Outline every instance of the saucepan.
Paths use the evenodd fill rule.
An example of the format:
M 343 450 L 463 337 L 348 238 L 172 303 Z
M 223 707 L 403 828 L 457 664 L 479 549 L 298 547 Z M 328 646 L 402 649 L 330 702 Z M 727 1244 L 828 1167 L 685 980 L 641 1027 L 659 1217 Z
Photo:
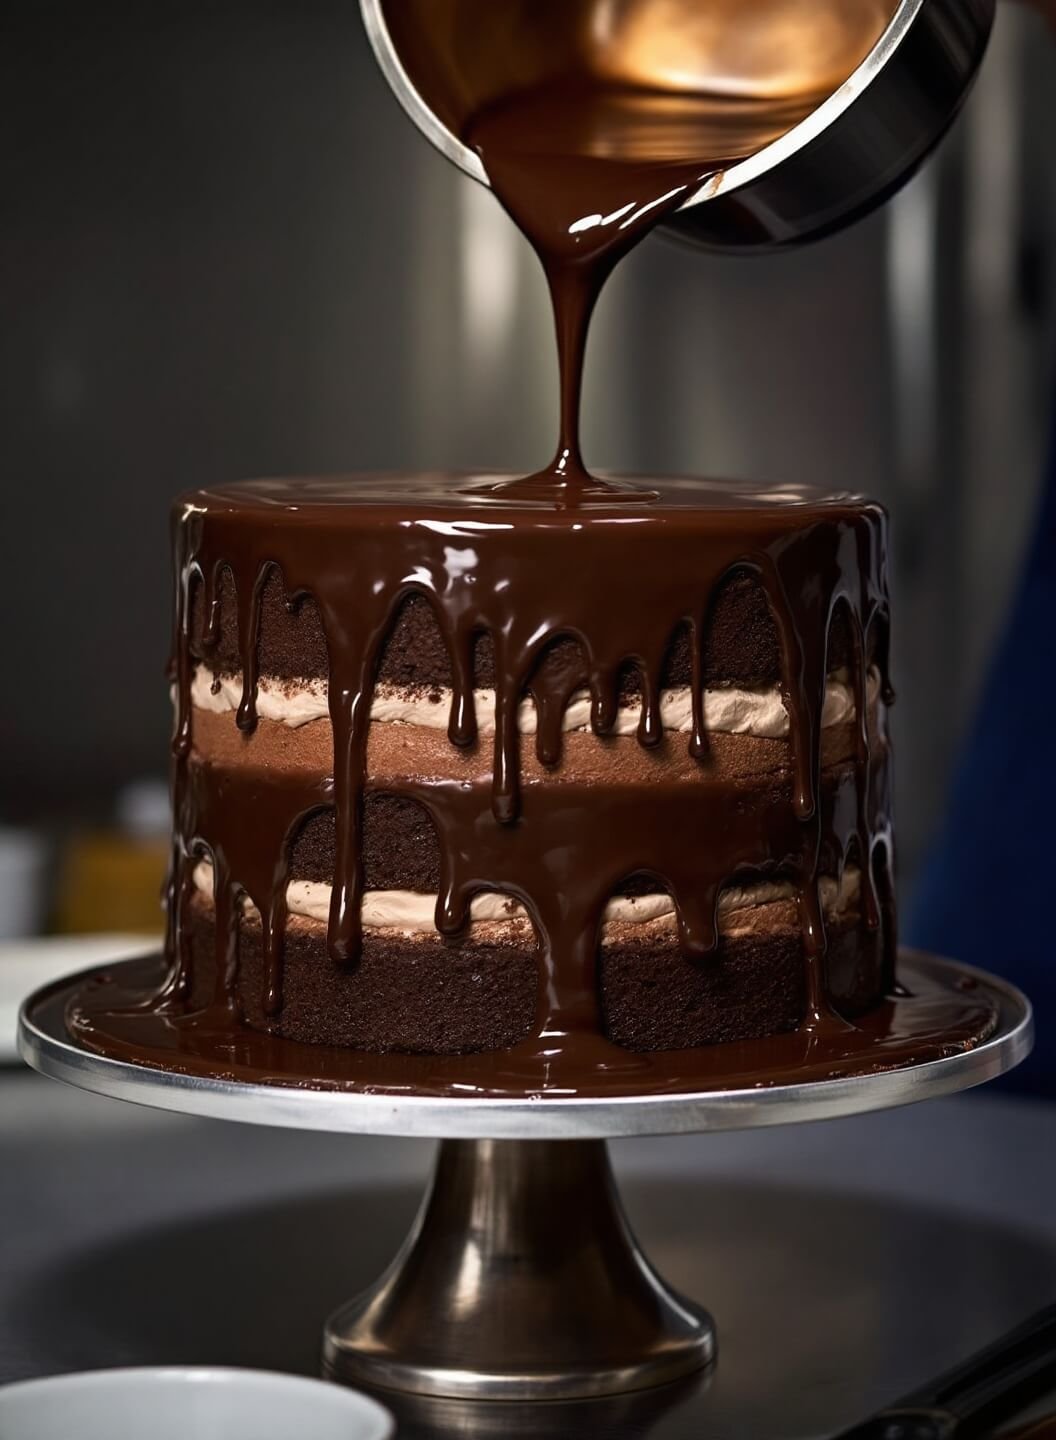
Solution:
M 709 248 L 727 251 L 766 250 L 814 239 L 842 228 L 879 205 L 908 179 L 941 138 L 958 112 L 983 56 L 994 16 L 995 0 L 574 0 L 574 7 L 626 84 L 670 89 L 687 86 L 741 99 L 748 104 L 783 96 L 805 97 L 790 128 L 755 153 L 707 176 L 693 195 L 663 224 Z M 422 68 L 394 37 L 393 15 L 409 0 L 360 0 L 366 30 L 384 76 L 408 115 L 436 148 L 470 177 L 489 184 L 479 155 L 459 139 L 457 119 L 465 104 L 465 77 L 483 63 L 522 64 L 526 53 L 545 65 L 547 39 L 541 32 L 563 9 L 535 0 L 430 0 L 448 18 L 445 62 L 430 65 L 427 98 L 415 80 Z M 499 37 L 499 46 L 479 44 L 482 25 Z M 400 28 L 406 38 L 406 10 Z

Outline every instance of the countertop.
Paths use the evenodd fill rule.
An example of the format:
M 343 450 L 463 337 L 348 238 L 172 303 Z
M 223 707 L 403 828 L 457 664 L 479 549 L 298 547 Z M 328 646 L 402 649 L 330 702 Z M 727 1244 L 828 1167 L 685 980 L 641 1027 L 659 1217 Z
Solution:
M 651 1259 L 669 1281 L 710 1308 L 719 1327 L 720 1358 L 711 1376 L 654 1394 L 574 1407 L 489 1407 L 446 1404 L 403 1412 L 401 1435 L 573 1435 L 778 1439 L 830 1435 L 959 1360 L 1056 1295 L 1056 1109 L 980 1091 L 899 1111 L 773 1130 L 616 1143 L 612 1152 L 630 1217 Z M 433 1152 L 429 1142 L 326 1136 L 183 1118 L 81 1093 L 15 1068 L 0 1071 L 0 1381 L 96 1366 L 166 1362 L 241 1364 L 317 1373 L 321 1325 L 327 1313 L 375 1277 L 390 1259 L 413 1217 Z

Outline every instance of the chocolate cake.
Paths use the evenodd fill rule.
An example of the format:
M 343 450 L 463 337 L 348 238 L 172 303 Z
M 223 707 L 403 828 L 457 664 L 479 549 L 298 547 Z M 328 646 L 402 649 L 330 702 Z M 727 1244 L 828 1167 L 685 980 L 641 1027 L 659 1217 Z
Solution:
M 864 1013 L 892 987 L 887 669 L 886 520 L 880 508 L 855 498 L 724 489 L 693 481 L 650 482 L 657 498 L 627 502 L 618 494 L 565 510 L 484 479 L 412 476 L 255 483 L 188 495 L 176 506 L 176 845 L 170 906 L 171 1002 L 298 1040 L 372 1051 L 448 1054 L 489 1051 L 581 1033 L 633 1051 L 678 1050 L 758 1037 Z

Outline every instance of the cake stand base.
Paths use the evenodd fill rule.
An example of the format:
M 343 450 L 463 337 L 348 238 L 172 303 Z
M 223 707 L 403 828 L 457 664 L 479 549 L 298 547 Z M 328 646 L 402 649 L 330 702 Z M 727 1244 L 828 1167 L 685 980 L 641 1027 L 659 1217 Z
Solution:
M 443 1141 L 429 1191 L 410 1235 L 393 1264 L 375 1286 L 331 1316 L 325 1331 L 324 1369 L 334 1379 L 368 1386 L 457 1398 L 534 1400 L 581 1399 L 630 1391 L 665 1383 L 710 1364 L 716 1353 L 711 1317 L 667 1288 L 642 1254 L 623 1214 L 603 1141 L 479 1141 Z
M 899 974 L 912 996 L 899 1002 L 904 1022 L 934 1042 L 935 1013 L 948 1014 L 950 999 L 989 1006 L 995 1021 L 985 1040 L 931 1059 L 892 1064 L 882 1044 L 857 1056 L 864 1073 L 841 1069 L 830 1077 L 652 1094 L 479 1096 L 318 1087 L 289 1069 L 289 1047 L 276 1046 L 271 1076 L 243 1067 L 237 1052 L 210 1059 L 173 1049 L 159 1065 L 99 1052 L 67 1029 L 66 1014 L 88 994 L 100 996 L 159 985 L 166 970 L 161 956 L 150 956 L 56 982 L 29 998 L 20 1017 L 19 1044 L 25 1061 L 46 1075 L 105 1095 L 194 1115 L 327 1131 L 437 1137 L 442 1140 L 433 1183 L 411 1235 L 381 1281 L 333 1315 L 325 1330 L 324 1367 L 332 1378 L 405 1394 L 426 1407 L 453 1400 L 574 1400 L 642 1390 L 700 1370 L 715 1357 L 714 1329 L 706 1313 L 668 1289 L 643 1257 L 622 1214 L 604 1143 L 607 1138 L 795 1123 L 861 1113 L 953 1093 L 996 1077 L 1025 1058 L 1032 1041 L 1031 1005 L 1015 987 L 983 972 L 915 952 L 902 952 Z

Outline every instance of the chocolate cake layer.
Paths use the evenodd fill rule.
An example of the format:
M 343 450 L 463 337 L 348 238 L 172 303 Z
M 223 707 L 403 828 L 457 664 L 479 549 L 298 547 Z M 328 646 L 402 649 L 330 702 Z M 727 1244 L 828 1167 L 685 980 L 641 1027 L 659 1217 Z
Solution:
M 405 797 L 369 791 L 364 799 L 363 854 L 366 890 L 407 890 L 434 895 L 440 888 L 441 864 L 440 842 L 431 818 L 423 806 Z M 299 830 L 290 849 L 289 877 L 332 885 L 335 868 L 335 823 L 332 809 L 311 815 Z M 744 788 L 742 803 L 763 809 L 790 803 L 790 780 L 778 785 L 767 780 L 757 786 Z M 619 894 L 650 894 L 658 888 L 654 878 L 628 877 L 614 891 Z M 838 767 L 824 775 L 822 783 L 827 805 L 846 772 Z
M 721 938 L 714 961 L 701 965 L 687 961 L 672 933 L 646 944 L 630 937 L 624 944 L 606 945 L 601 952 L 599 972 L 604 1030 L 611 1040 L 633 1051 L 677 1050 L 747 1040 L 798 1028 L 804 1018 L 805 1000 L 803 950 L 797 923 L 784 928 Z M 848 1020 L 867 1011 L 884 993 L 886 977 L 880 933 L 868 930 L 859 922 L 849 921 L 841 926 L 829 925 L 825 983 L 835 1008 Z
M 525 785 L 582 782 L 646 785 L 677 780 L 697 785 L 713 780 L 753 780 L 761 777 L 792 776 L 793 761 L 788 740 L 709 732 L 704 756 L 691 756 L 686 736 L 667 734 L 647 750 L 630 737 L 604 737 L 588 732 L 563 735 L 559 765 L 549 766 L 539 763 L 533 738 L 522 736 L 518 754 Z M 232 715 L 195 711 L 194 759 L 235 770 L 248 766 L 279 773 L 303 773 L 329 777 L 333 771 L 333 738 L 329 722 L 321 721 L 295 729 L 262 718 L 249 738 L 237 729 Z M 372 724 L 367 742 L 367 772 L 369 783 L 376 788 L 406 776 L 483 780 L 492 773 L 493 751 L 486 738 L 464 747 L 453 747 L 443 732 L 403 724 Z M 848 724 L 821 731 L 820 762 L 823 770 L 855 758 L 855 726 Z M 881 759 L 887 746 L 882 712 L 874 709 L 870 719 L 871 747 Z
M 764 589 L 751 575 L 739 572 L 725 581 L 710 605 L 704 647 L 703 675 L 706 685 L 770 686 L 779 683 L 781 673 L 779 639 Z M 309 595 L 288 600 L 280 571 L 273 567 L 262 587 L 258 653 L 260 674 L 285 680 L 326 678 L 329 672 L 327 647 L 317 607 Z M 412 594 L 402 603 L 382 652 L 377 681 L 427 692 L 431 687 L 451 687 L 451 659 L 428 599 Z M 229 572 L 219 586 L 218 638 L 215 644 L 205 643 L 204 602 L 201 586 L 195 593 L 192 652 L 218 674 L 231 675 L 240 672 L 237 601 Z M 588 680 L 581 647 L 570 638 L 558 638 L 549 646 L 540 664 L 550 681 L 558 679 L 572 689 Z M 691 684 L 690 650 L 685 626 L 675 626 L 661 682 L 666 688 Z M 493 689 L 496 680 L 493 647 L 489 636 L 478 636 L 472 654 L 475 687 Z M 834 618 L 830 646 L 830 670 L 848 665 L 851 645 L 845 613 L 840 609 Z M 626 666 L 620 678 L 620 693 L 625 698 L 641 693 L 640 674 L 634 666 Z
M 366 890 L 402 889 L 434 894 L 439 890 L 441 862 L 439 839 L 429 813 L 416 802 L 405 797 L 369 792 L 364 798 L 363 857 Z M 291 845 L 289 878 L 332 884 L 335 870 L 335 818 L 332 809 L 308 817 Z
M 362 958 L 354 970 L 336 966 L 326 954 L 325 926 L 295 917 L 287 923 L 284 1000 L 280 1014 L 269 1021 L 262 1011 L 263 967 L 260 924 L 253 915 L 243 917 L 239 934 L 239 993 L 245 1019 L 253 1028 L 267 1028 L 287 1038 L 377 1052 L 466 1053 L 507 1048 L 529 1034 L 536 1003 L 538 959 L 536 938 L 526 921 L 478 925 L 466 939 L 454 941 L 392 930 L 366 931 Z M 704 965 L 686 960 L 672 931 L 660 925 L 614 926 L 615 938 L 599 947 L 598 972 L 605 1035 L 616 1044 L 632 1050 L 672 1050 L 754 1038 L 796 1028 L 802 1021 L 805 999 L 802 943 L 794 901 L 759 906 L 747 921 L 740 911 L 726 922 L 716 954 Z M 835 1004 L 849 1018 L 868 1009 L 882 995 L 886 981 L 882 933 L 866 931 L 855 911 L 829 921 L 828 985 Z M 199 901 L 192 906 L 191 959 L 197 1000 L 205 1004 L 215 981 L 216 934 L 210 905 Z
M 500 1049 L 517 1043 L 529 1030 L 535 1006 L 537 967 L 534 939 L 526 926 L 523 941 L 510 940 L 507 927 L 490 927 L 499 932 L 452 944 L 435 937 L 409 939 L 398 932 L 367 931 L 360 960 L 354 969 L 338 967 L 326 955 L 325 926 L 294 918 L 287 923 L 284 951 L 284 1003 L 278 1019 L 270 1022 L 263 1013 L 264 973 L 260 924 L 246 917 L 240 926 L 238 995 L 244 1018 L 254 1029 L 268 1028 L 291 1039 L 378 1052 L 457 1054 Z M 193 1004 L 206 1004 L 215 984 L 216 926 L 207 906 L 192 905 L 190 955 L 194 985 Z

